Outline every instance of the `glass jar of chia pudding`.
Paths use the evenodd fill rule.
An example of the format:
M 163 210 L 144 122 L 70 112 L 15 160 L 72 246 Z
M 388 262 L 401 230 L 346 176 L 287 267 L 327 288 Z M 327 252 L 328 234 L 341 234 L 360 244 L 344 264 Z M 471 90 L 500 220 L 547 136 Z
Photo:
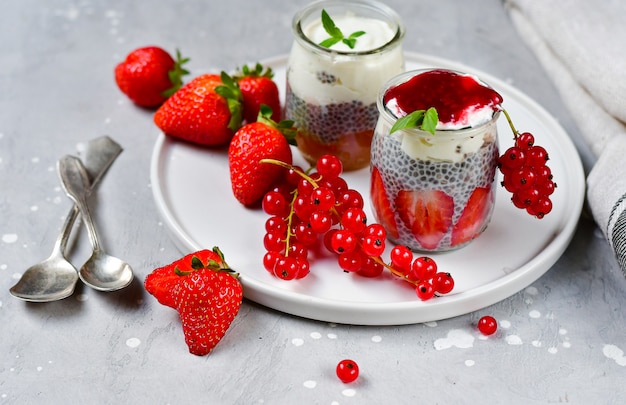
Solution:
M 443 69 L 408 71 L 392 79 L 381 89 L 378 99 L 379 119 L 375 130 L 371 151 L 371 200 L 376 220 L 385 227 L 389 239 L 396 244 L 407 246 L 415 251 L 434 252 L 453 250 L 465 246 L 484 232 L 490 221 L 495 202 L 497 164 L 499 153 L 498 149 L 497 122 L 501 109 L 502 97 L 494 90 L 474 76 Z M 397 120 L 415 111 L 432 108 L 438 111 L 438 121 L 432 134 L 419 126 L 390 131 Z
M 369 163 L 371 142 L 378 115 L 376 100 L 379 91 L 383 84 L 392 77 L 404 71 L 405 64 L 401 44 L 405 31 L 398 15 L 384 4 L 368 0 L 350 0 L 346 1 L 326 0 L 313 3 L 296 13 L 292 22 L 294 41 L 288 61 L 287 72 L 285 118 L 294 121 L 298 131 L 296 139 L 300 152 L 307 161 L 313 165 L 322 154 L 333 154 L 340 158 L 346 171 L 367 167 Z M 327 14 L 346 41 L 340 40 L 333 44 L 323 44 L 330 36 L 322 22 L 322 10 Z

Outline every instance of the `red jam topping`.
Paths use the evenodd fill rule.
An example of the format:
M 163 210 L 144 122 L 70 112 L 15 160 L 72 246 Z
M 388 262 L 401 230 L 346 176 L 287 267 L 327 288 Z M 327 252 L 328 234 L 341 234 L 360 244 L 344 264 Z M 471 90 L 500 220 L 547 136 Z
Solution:
M 389 101 L 395 99 L 398 111 L 391 111 L 397 116 L 403 116 L 417 110 L 425 110 L 433 106 L 437 111 L 440 122 L 453 124 L 468 121 L 466 115 L 478 109 L 490 107 L 495 111 L 499 110 L 499 106 L 503 100 L 500 94 L 480 83 L 473 76 L 460 74 L 447 70 L 439 69 L 418 74 L 407 81 L 387 90 L 384 96 L 384 104 L 388 105 Z

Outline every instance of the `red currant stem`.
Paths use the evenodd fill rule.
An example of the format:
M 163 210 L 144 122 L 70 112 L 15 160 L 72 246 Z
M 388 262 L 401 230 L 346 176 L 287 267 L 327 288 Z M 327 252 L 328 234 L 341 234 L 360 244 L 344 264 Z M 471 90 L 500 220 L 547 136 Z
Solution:
M 378 257 L 369 256 L 370 258 L 381 265 L 389 271 L 395 276 L 400 278 L 405 281 L 416 286 L 418 285 L 419 281 L 415 281 L 407 279 L 403 274 L 398 271 Z
M 259 163 L 266 163 L 273 164 L 289 169 L 293 169 L 295 168 L 291 165 L 282 161 L 274 159 L 266 158 L 259 160 Z M 297 170 L 294 170 L 295 172 L 309 182 L 314 188 L 318 188 L 319 186 L 316 181 L 305 173 L 301 171 Z
M 291 230 L 292 228 L 293 216 L 295 212 L 293 206 L 298 195 L 297 188 L 293 193 L 293 197 L 290 203 L 290 210 L 289 214 L 287 218 L 287 233 L 285 241 L 285 257 L 288 257 L 291 237 L 295 236 Z
M 515 127 L 513 123 L 511 118 L 506 109 L 502 109 L 501 111 L 503 112 L 512 131 L 514 135 L 514 139 L 518 139 L 517 138 L 519 134 L 518 130 Z

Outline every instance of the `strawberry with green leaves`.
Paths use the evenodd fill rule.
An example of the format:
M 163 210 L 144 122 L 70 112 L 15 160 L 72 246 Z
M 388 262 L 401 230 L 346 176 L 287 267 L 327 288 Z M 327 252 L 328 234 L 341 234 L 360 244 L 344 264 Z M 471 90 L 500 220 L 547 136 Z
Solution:
M 235 76 L 242 94 L 243 104 L 243 118 L 247 123 L 251 123 L 257 120 L 260 110 L 260 106 L 264 104 L 270 107 L 273 110 L 272 119 L 278 122 L 281 118 L 281 106 L 277 84 L 273 80 L 274 73 L 270 67 L 265 68 L 258 62 L 253 69 L 245 64 Z
M 231 183 L 234 196 L 243 205 L 250 206 L 259 202 L 267 191 L 282 181 L 287 171 L 284 167 L 272 164 L 261 163 L 261 159 L 271 159 L 281 161 L 290 166 L 293 158 L 290 145 L 295 143 L 295 129 L 292 121 L 283 121 L 277 123 L 271 119 L 272 111 L 268 106 L 263 105 L 257 121 L 243 126 L 234 136 L 229 146 L 228 157 Z
M 166 135 L 181 139 L 188 142 L 209 146 L 222 145 L 227 143 L 231 140 L 233 135 L 241 126 L 242 116 L 241 93 L 237 84 L 232 77 L 222 71 L 221 75 L 213 74 L 204 74 L 195 78 L 177 91 L 157 110 L 154 116 L 154 122 Z
M 240 309 L 243 297 L 242 287 L 238 279 L 238 275 L 227 265 L 221 251 L 216 247 L 211 250 L 202 250 L 186 256 L 168 265 L 155 270 L 147 277 L 144 284 L 147 291 L 156 297 L 160 303 L 175 308 L 179 313 L 184 334 L 190 353 L 200 356 L 209 354 L 212 350 L 223 337 Z
M 128 54 L 124 61 L 115 66 L 115 79 L 119 89 L 136 104 L 143 107 L 152 108 L 160 105 L 169 97 L 180 88 L 183 82 L 182 77 L 190 72 L 181 67 L 190 60 L 186 58 L 182 58 L 180 52 L 177 51 L 176 60 L 164 49 L 154 46 L 150 46 L 137 49 Z

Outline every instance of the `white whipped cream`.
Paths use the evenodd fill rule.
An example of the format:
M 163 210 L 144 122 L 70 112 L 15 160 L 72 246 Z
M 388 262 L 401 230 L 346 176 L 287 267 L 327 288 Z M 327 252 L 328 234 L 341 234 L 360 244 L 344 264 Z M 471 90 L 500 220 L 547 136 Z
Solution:
M 322 54 L 304 47 L 298 40 L 294 41 L 289 60 L 289 80 L 292 91 L 299 97 L 305 100 L 323 104 L 350 101 L 360 101 L 367 104 L 374 103 L 380 88 L 391 77 L 404 71 L 404 59 L 401 46 L 399 45 L 390 50 L 365 56 L 355 53 L 379 48 L 389 42 L 396 34 L 395 29 L 383 20 L 361 17 L 351 14 L 331 16 L 337 27 L 347 36 L 356 31 L 366 31 L 364 35 L 358 37 L 353 50 L 340 41 L 330 49 L 345 52 L 341 54 L 330 52 Z M 303 32 L 313 43 L 318 44 L 329 37 L 322 26 L 321 19 L 316 20 L 303 28 Z M 325 84 L 318 79 L 320 73 L 334 76 L 334 81 Z

